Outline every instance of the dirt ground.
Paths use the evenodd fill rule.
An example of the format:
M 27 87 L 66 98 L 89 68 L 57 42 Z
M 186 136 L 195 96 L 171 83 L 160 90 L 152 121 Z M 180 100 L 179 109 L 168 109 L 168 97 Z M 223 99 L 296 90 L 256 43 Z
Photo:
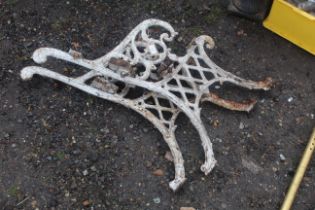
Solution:
M 0 0 L 0 209 L 50 209 L 167 210 L 171 209 L 178 210 L 183 206 L 193 207 L 200 210 L 238 209 L 271 210 L 279 209 L 285 194 L 315 122 L 315 57 L 262 27 L 261 23 L 257 23 L 228 14 L 222 2 L 182 0 L 175 1 L 115 0 Z M 216 45 L 210 56 L 217 64 L 229 71 L 245 78 L 257 80 L 270 76 L 275 80 L 275 87 L 269 92 L 249 91 L 229 86 L 219 91 L 222 97 L 239 100 L 253 98 L 259 100 L 255 108 L 250 114 L 229 111 L 210 104 L 202 104 L 202 118 L 214 144 L 215 155 L 219 163 L 207 177 L 198 169 L 203 161 L 203 152 L 197 133 L 185 116 L 179 116 L 176 134 L 184 156 L 188 180 L 179 192 L 173 193 L 168 187 L 168 182 L 174 177 L 173 166 L 164 156 L 168 149 L 159 132 L 138 114 L 119 105 L 93 97 L 80 91 L 52 80 L 37 77 L 28 82 L 21 81 L 19 74 L 21 69 L 28 65 L 35 65 L 31 58 L 32 53 L 37 47 L 50 46 L 67 51 L 75 44 L 86 58 L 95 58 L 104 54 L 118 44 L 131 29 L 143 20 L 152 17 L 169 21 L 180 34 L 174 45 L 180 53 L 195 35 L 208 34 L 214 38 Z M 313 160 L 306 174 L 293 209 L 300 210 L 315 210 L 315 160 Z M 47 66 L 64 72 L 74 72 L 77 67 L 66 63 L 50 61 Z M 152 172 L 161 168 L 164 176 L 154 176 Z

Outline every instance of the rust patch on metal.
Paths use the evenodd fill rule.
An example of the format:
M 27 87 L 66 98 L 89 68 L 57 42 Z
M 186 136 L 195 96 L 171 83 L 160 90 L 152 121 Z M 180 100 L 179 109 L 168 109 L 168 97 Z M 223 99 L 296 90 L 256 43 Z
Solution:
M 244 111 L 248 112 L 252 110 L 254 106 L 257 102 L 256 100 L 250 100 L 242 102 L 242 103 L 229 100 L 221 98 L 217 95 L 213 93 L 209 92 L 209 93 L 203 95 L 202 97 L 202 101 L 208 101 L 212 103 L 227 109 L 237 111 Z

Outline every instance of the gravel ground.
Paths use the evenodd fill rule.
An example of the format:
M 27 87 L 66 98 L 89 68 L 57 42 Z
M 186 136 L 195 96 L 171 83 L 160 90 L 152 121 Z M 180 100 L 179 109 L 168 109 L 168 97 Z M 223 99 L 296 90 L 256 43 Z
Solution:
M 200 210 L 279 209 L 312 128 L 315 124 L 315 60 L 313 56 L 264 28 L 260 24 L 228 14 L 222 2 L 182 0 L 173 1 L 117 0 L 1 0 L 0 6 L 0 209 L 52 209 L 167 210 L 171 209 L 178 210 L 183 206 L 190 206 Z M 164 157 L 168 150 L 160 134 L 150 123 L 134 112 L 116 104 L 90 96 L 82 92 L 51 80 L 37 77 L 29 82 L 20 81 L 19 72 L 23 67 L 34 64 L 30 57 L 35 48 L 46 46 L 56 47 L 66 51 L 71 47 L 76 47 L 88 58 L 95 58 L 104 54 L 118 44 L 131 29 L 143 20 L 152 17 L 169 21 L 180 34 L 174 46 L 179 53 L 183 53 L 185 47 L 195 35 L 208 34 L 214 38 L 217 47 L 209 55 L 215 62 L 227 70 L 245 78 L 257 80 L 270 76 L 275 80 L 275 86 L 270 92 L 248 91 L 230 86 L 218 90 L 222 97 L 239 100 L 254 98 L 259 100 L 254 110 L 248 114 L 229 111 L 210 104 L 203 104 L 202 118 L 213 141 L 218 164 L 207 177 L 198 169 L 203 161 L 203 153 L 198 135 L 184 115 L 179 117 L 176 135 L 184 155 L 188 179 L 180 192 L 174 193 L 168 188 L 168 182 L 174 177 L 173 164 Z M 306 210 L 315 210 L 315 161 L 311 161 L 293 209 Z M 80 73 L 82 69 L 66 63 L 51 61 L 45 66 L 66 73 Z M 156 177 L 153 172 L 159 169 L 161 175 Z

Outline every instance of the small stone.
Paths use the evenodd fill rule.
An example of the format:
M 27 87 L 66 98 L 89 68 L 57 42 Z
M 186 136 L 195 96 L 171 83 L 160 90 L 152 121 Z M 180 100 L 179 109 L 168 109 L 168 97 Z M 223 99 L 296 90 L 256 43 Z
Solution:
M 244 158 L 242 158 L 242 164 L 244 168 L 246 168 L 254 174 L 258 174 L 259 172 L 263 170 L 263 168 L 262 167 L 255 163 L 251 160 Z
M 237 35 L 240 36 L 244 34 L 244 31 L 243 30 L 239 30 L 238 32 L 237 30 Z
M 151 167 L 152 165 L 153 164 L 149 161 L 146 161 L 146 167 Z
M 218 127 L 219 125 L 219 120 L 215 119 L 217 120 L 214 120 L 211 122 L 213 126 L 214 127 Z
M 70 195 L 70 194 L 67 190 L 65 193 L 65 197 L 69 197 Z
M 85 176 L 89 175 L 88 174 L 88 170 L 85 170 L 81 173 Z
M 197 210 L 193 207 L 181 207 L 180 210 Z
M 173 162 L 173 160 L 174 160 L 172 155 L 170 151 L 167 151 L 164 156 L 165 159 L 171 162 Z
M 36 208 L 37 204 L 37 201 L 35 200 L 34 199 L 31 203 L 32 208 Z
M 77 149 L 77 150 L 72 151 L 72 154 L 77 155 L 81 153 L 81 151 Z
M 91 166 L 90 169 L 95 172 L 96 170 L 97 172 L 97 170 L 95 166 Z
M 241 130 L 245 128 L 245 126 L 243 122 L 240 122 L 239 126 L 239 130 L 240 128 Z
M 88 200 L 84 200 L 82 203 L 82 205 L 86 207 L 90 205 L 92 203 Z
M 283 161 L 287 160 L 286 159 L 286 157 L 282 154 L 278 155 L 280 156 L 280 160 Z
M 287 100 L 289 103 L 293 101 L 293 97 L 289 97 Z
M 153 201 L 155 204 L 159 204 L 161 201 L 162 200 L 158 197 L 157 197 L 153 199 Z
M 153 174 L 155 176 L 163 176 L 164 175 L 164 171 L 162 169 L 158 169 L 154 171 Z
M 189 190 L 192 192 L 194 192 L 194 188 L 191 184 L 189 187 Z

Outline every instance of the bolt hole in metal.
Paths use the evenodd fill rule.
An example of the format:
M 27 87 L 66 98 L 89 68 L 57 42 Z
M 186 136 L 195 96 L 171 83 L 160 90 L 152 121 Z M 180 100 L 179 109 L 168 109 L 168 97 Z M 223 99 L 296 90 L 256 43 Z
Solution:
M 136 75 L 141 76 L 143 76 L 141 75 L 145 72 L 146 68 L 143 64 L 137 64 L 135 67 L 136 71 Z
M 198 133 L 203 147 L 205 161 L 202 165 L 202 170 L 207 176 L 216 163 L 211 142 L 200 116 L 200 102 L 210 102 L 231 110 L 248 111 L 251 107 L 246 104 L 241 104 L 219 98 L 208 91 L 212 85 L 218 82 L 222 84 L 228 82 L 250 90 L 255 89 L 269 90 L 271 84 L 261 81 L 257 82 L 243 79 L 220 68 L 208 57 L 205 46 L 213 46 L 214 42 L 210 36 L 204 35 L 194 38 L 184 55 L 174 54 L 168 46 L 177 34 L 172 26 L 167 22 L 155 19 L 149 19 L 142 22 L 131 31 L 119 45 L 103 56 L 94 60 L 83 59 L 81 53 L 73 51 L 66 52 L 53 48 L 39 48 L 33 54 L 33 60 L 41 64 L 46 62 L 48 57 L 68 62 L 68 65 L 74 65 L 85 70 L 81 74 L 74 76 L 56 72 L 46 68 L 35 66 L 24 67 L 21 72 L 22 79 L 29 80 L 35 75 L 51 78 L 79 89 L 89 94 L 120 104 L 137 112 L 149 121 L 161 132 L 162 136 L 172 152 L 174 162 L 175 174 L 174 180 L 170 182 L 169 187 L 176 192 L 186 179 L 183 156 L 176 139 L 175 132 L 177 115 L 182 112 L 187 116 Z

